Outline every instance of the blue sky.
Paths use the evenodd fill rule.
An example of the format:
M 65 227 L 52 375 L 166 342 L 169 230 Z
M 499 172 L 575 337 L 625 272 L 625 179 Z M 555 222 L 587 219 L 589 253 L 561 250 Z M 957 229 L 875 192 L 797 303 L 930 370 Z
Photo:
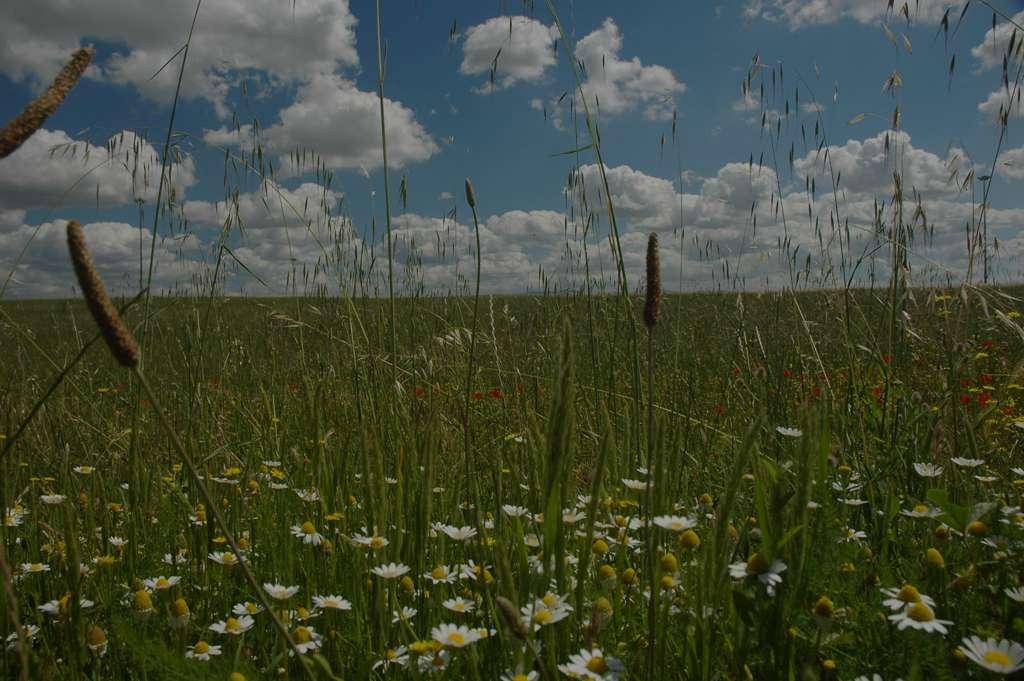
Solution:
M 647 232 L 657 232 L 674 259 L 670 286 L 681 289 L 792 285 L 794 253 L 814 256 L 807 284 L 836 285 L 840 243 L 822 252 L 820 226 L 850 221 L 854 253 L 886 253 L 873 228 L 871 206 L 890 197 L 894 169 L 919 193 L 933 233 L 912 246 L 914 282 L 964 278 L 968 272 L 967 231 L 979 225 L 982 176 L 990 174 L 999 135 L 996 113 L 1008 96 L 1001 88 L 1001 63 L 1015 22 L 1024 23 L 1021 1 L 991 0 L 999 16 L 992 32 L 993 9 L 975 1 L 957 28 L 962 3 L 922 0 L 888 10 L 886 0 L 749 0 L 624 3 L 554 3 L 585 73 L 580 96 L 546 3 L 383 1 L 388 64 L 385 86 L 397 261 L 400 280 L 442 292 L 454 289 L 476 261 L 462 181 L 471 176 L 479 199 L 485 289 L 503 292 L 536 291 L 544 279 L 563 289 L 582 285 L 582 227 L 594 213 L 586 246 L 593 273 L 612 270 L 599 174 L 592 151 L 562 155 L 577 146 L 569 105 L 585 97 L 598 121 L 607 175 L 631 278 L 639 272 Z M 173 130 L 180 161 L 173 173 L 175 204 L 157 228 L 155 288 L 183 291 L 210 277 L 222 235 L 234 254 L 264 285 L 238 267 L 229 267 L 219 282 L 224 291 L 264 295 L 349 285 L 352 271 L 376 255 L 374 277 L 380 291 L 384 204 L 376 88 L 375 4 L 354 0 L 206 0 L 200 9 Z M 56 0 L 0 8 L 0 121 L 14 116 L 80 45 L 96 47 L 94 65 L 60 110 L 19 152 L 0 162 L 0 269 L 7 297 L 66 296 L 72 291 L 62 244 L 63 221 L 82 219 L 104 273 L 120 293 L 138 288 L 140 243 L 147 260 L 159 159 L 180 59 L 150 79 L 185 41 L 195 2 L 131 3 L 89 0 L 69 9 Z M 1024 152 L 1019 103 L 1014 102 L 990 189 L 987 228 L 990 275 L 1018 280 L 1023 218 Z M 263 186 L 253 174 L 225 172 L 225 154 L 249 157 L 254 119 L 260 131 L 259 146 L 279 171 Z M 294 172 L 286 159 L 299 148 L 318 154 L 330 175 Z M 833 198 L 823 160 L 826 149 L 843 182 Z M 1009 90 L 1020 86 L 1015 56 L 1009 63 Z M 57 145 L 76 145 L 75 159 L 52 153 Z M 894 71 L 903 83 L 895 93 L 882 90 Z M 750 96 L 744 98 L 740 85 L 752 72 Z M 809 176 L 818 184 L 814 198 L 804 191 Z M 887 264 L 879 256 L 874 270 L 883 277 Z M 900 131 L 889 125 L 899 104 Z M 589 141 L 578 117 L 580 145 Z M 403 176 L 408 200 L 398 200 Z M 948 10 L 949 31 L 939 28 Z

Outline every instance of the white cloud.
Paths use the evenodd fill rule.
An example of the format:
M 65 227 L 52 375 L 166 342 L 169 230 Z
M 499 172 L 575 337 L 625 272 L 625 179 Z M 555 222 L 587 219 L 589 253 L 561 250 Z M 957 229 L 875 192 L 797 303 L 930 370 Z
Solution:
M 990 68 L 1001 66 L 1003 58 L 1008 48 L 1011 37 L 1015 30 L 1017 34 L 1016 42 L 1019 46 L 1021 40 L 1024 36 L 1013 24 L 1005 21 L 1000 21 L 994 30 L 990 28 L 986 31 L 982 40 L 979 44 L 971 49 L 971 54 L 979 61 L 982 68 Z M 1018 25 L 1024 23 L 1024 10 L 1014 15 L 1011 19 Z
M 536 82 L 542 80 L 547 70 L 556 64 L 554 45 L 559 32 L 555 26 L 548 26 L 537 20 L 523 16 L 498 16 L 466 30 L 460 72 L 465 75 L 490 74 L 497 57 L 493 89 L 502 89 L 510 87 L 520 82 Z M 492 88 L 490 77 L 475 90 L 481 93 L 490 92 Z
M 189 53 L 182 93 L 187 97 L 201 97 L 213 102 L 220 115 L 227 114 L 225 95 L 243 74 L 261 73 L 273 83 L 303 81 L 315 74 L 332 72 L 337 68 L 358 66 L 354 29 L 356 22 L 346 0 L 304 0 L 295 3 L 276 0 L 221 0 L 201 6 Z M 103 77 L 113 82 L 133 84 L 148 98 L 167 103 L 173 95 L 179 69 L 172 63 L 154 80 L 149 79 L 181 46 L 187 37 L 195 8 L 193 0 L 169 0 L 157 3 L 122 2 L 118 0 L 92 0 L 88 3 L 59 0 L 37 0 L 30 3 L 7 3 L 0 29 L 0 72 L 18 81 L 48 82 L 85 38 L 124 45 L 101 66 Z
M 619 56 L 623 43 L 621 32 L 613 19 L 607 17 L 601 27 L 581 39 L 576 46 L 576 56 L 586 66 L 586 77 L 583 87 L 584 95 L 591 106 L 598 104 L 603 113 L 614 115 L 644 107 L 645 116 L 651 119 L 666 119 L 671 117 L 675 106 L 675 96 L 686 92 L 686 85 L 678 81 L 670 69 L 659 65 L 643 65 L 639 58 L 624 59 Z
M 1001 111 L 1009 110 L 1010 117 L 1019 117 L 1024 116 L 1024 109 L 1022 106 L 1020 89 L 1016 88 L 1008 93 L 1003 87 L 989 94 L 985 101 L 979 103 L 977 107 L 979 111 L 995 117 L 999 115 Z
M 67 252 L 66 219 L 34 225 L 25 224 L 0 232 L 0 276 L 5 277 L 14 268 L 7 294 L 14 297 L 69 297 L 77 285 Z M 96 222 L 83 225 L 89 249 L 109 291 L 114 295 L 131 295 L 138 291 L 140 272 L 140 248 L 145 268 L 148 264 L 150 232 L 122 222 Z M 205 264 L 196 258 L 202 246 L 194 236 L 181 236 L 176 238 L 158 238 L 156 243 L 153 288 L 154 292 L 191 291 L 192 276 L 204 270 Z M 34 234 L 33 239 L 24 257 L 15 268 L 15 259 Z
M 65 131 L 41 129 L 29 138 L 14 154 L 0 161 L 0 209 L 50 208 L 89 205 L 113 206 L 130 203 L 139 198 L 150 202 L 155 201 L 161 166 L 159 154 L 153 146 L 131 131 L 124 131 L 109 138 L 114 153 L 108 153 L 107 147 L 74 140 Z M 184 156 L 181 163 L 170 163 L 171 185 L 179 199 L 184 196 L 185 190 L 197 182 L 192 158 Z
M 267 149 L 282 155 L 284 161 L 296 149 L 314 150 L 328 166 L 334 168 L 372 169 L 382 166 L 381 140 L 378 96 L 374 93 L 358 90 L 353 83 L 338 76 L 317 75 L 300 89 L 294 102 L 279 112 L 280 122 L 263 131 Z M 416 119 L 414 112 L 397 101 L 385 99 L 384 112 L 387 125 L 388 161 L 391 168 L 399 168 L 415 162 L 426 160 L 440 150 L 434 139 Z
M 1007 178 L 1017 180 L 1024 179 L 1024 147 L 1020 147 L 1006 151 L 1000 155 L 996 168 L 997 173 Z
M 748 0 L 744 10 L 745 18 L 787 23 L 792 30 L 835 23 L 844 19 L 851 19 L 864 24 L 873 23 L 888 16 L 887 3 L 883 0 Z M 961 3 L 942 0 L 901 0 L 893 7 L 897 17 L 901 8 L 906 1 L 912 21 L 931 24 L 940 20 L 948 7 L 954 20 Z

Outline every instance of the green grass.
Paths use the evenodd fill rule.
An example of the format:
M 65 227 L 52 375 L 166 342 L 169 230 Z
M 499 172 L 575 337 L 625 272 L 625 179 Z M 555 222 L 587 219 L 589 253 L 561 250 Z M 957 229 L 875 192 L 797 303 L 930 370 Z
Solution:
M 642 678 L 647 638 L 645 517 L 690 516 L 701 545 L 682 544 L 678 533 L 654 527 L 656 584 L 666 580 L 656 612 L 655 677 L 849 678 L 877 670 L 886 678 L 962 678 L 973 674 L 954 652 L 964 635 L 1020 638 L 1024 608 L 1002 592 L 1019 584 L 1021 536 L 1019 502 L 1017 398 L 1023 382 L 1015 290 L 979 289 L 966 292 L 914 290 L 895 355 L 886 353 L 887 303 L 870 291 L 851 291 L 848 321 L 842 293 L 668 296 L 654 336 L 654 447 L 665 467 L 654 472 L 653 508 L 622 479 L 644 480 L 633 425 L 632 370 L 622 359 L 626 325 L 617 298 L 484 298 L 469 405 L 471 467 L 463 458 L 467 337 L 455 333 L 471 319 L 471 300 L 431 298 L 398 300 L 397 358 L 387 353 L 389 305 L 333 299 L 155 300 L 143 353 L 145 371 L 236 535 L 250 547 L 251 566 L 260 580 L 301 587 L 281 610 L 313 609 L 313 595 L 341 595 L 352 604 L 350 612 L 323 611 L 309 622 L 323 638 L 315 674 L 364 679 L 387 649 L 430 639 L 432 628 L 447 621 L 496 631 L 470 647 L 446 649 L 451 677 L 494 678 L 517 667 L 557 677 L 557 667 L 589 644 L 622 661 L 631 678 Z M 236 570 L 210 561 L 208 553 L 227 550 L 216 526 L 196 520 L 199 498 L 135 381 L 97 346 L 68 375 L 3 462 L 2 505 L 29 511 L 2 536 L 22 622 L 40 626 L 28 658 L 33 678 L 225 678 L 235 669 L 252 678 L 296 667 L 263 613 L 243 638 L 219 636 L 206 628 L 254 595 Z M 16 350 L 0 371 L 3 412 L 9 436 L 94 329 L 79 302 L 4 302 L 3 345 Z M 879 590 L 908 582 L 936 600 L 936 616 L 953 622 L 947 635 L 895 628 Z M 536 633 L 536 653 L 501 621 L 495 596 L 524 607 L 550 591 L 562 596 L 573 612 Z M 787 565 L 774 597 L 755 579 L 733 579 L 726 568 L 757 553 Z M 152 594 L 155 613 L 140 619 L 131 602 L 140 580 L 172 573 L 182 578 L 172 589 Z M 486 567 L 487 578 L 432 585 L 425 572 L 470 561 Z M 71 590 L 93 601 L 96 607 L 53 619 L 36 607 Z M 409 565 L 411 582 L 381 579 L 369 568 L 389 561 Z M 108 653 L 99 659 L 85 648 L 85 632 L 95 624 L 107 633 Z M 208 663 L 186 659 L 185 650 L 200 639 L 224 648 Z M 466 543 L 430 530 L 435 521 L 478 530 Z M 192 614 L 183 630 L 171 627 L 169 604 L 181 596 Z M 309 521 L 325 539 L 318 547 L 305 544 L 288 529 Z M 349 540 L 375 529 L 389 544 L 370 550 Z M 469 615 L 448 611 L 441 603 L 457 596 L 476 604 Z M 942 515 L 918 520 L 899 513 L 923 502 Z M 502 513 L 505 504 L 547 515 L 534 521 Z M 392 613 L 404 606 L 419 610 L 409 624 L 392 624 Z M 941 464 L 940 477 L 923 478 L 913 463 Z M 835 605 L 831 618 L 813 616 L 821 595 Z M 977 469 L 958 467 L 952 457 L 985 459 Z M 575 505 L 584 514 L 573 525 L 558 520 Z M 43 574 L 22 574 L 21 563 L 48 564 Z M 161 561 L 184 549 L 187 560 L 174 568 Z M 44 505 L 43 493 L 66 494 L 64 504 Z M 320 499 L 303 502 L 293 490 L 316 489 Z M 6 674 L 17 676 L 19 658 L 6 654 Z M 74 563 L 90 565 L 89 575 L 75 582 Z M 971 520 L 982 520 L 986 531 L 962 534 Z M 927 562 L 929 547 L 942 554 L 944 567 Z M 799 438 L 778 433 L 777 426 L 801 429 Z M 121 550 L 109 544 L 111 535 L 129 540 Z M 599 323 L 585 333 L 590 307 Z M 141 308 L 126 313 L 139 326 Z

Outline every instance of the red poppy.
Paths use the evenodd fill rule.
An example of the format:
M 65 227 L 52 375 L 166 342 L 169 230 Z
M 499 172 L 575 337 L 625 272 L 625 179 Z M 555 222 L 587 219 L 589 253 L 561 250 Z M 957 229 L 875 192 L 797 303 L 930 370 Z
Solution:
M 783 372 L 783 377 L 785 378 L 789 378 L 793 375 L 789 369 L 784 369 Z
M 988 393 L 983 392 L 978 395 L 977 399 L 979 405 L 983 407 L 987 406 L 992 399 Z
M 413 390 L 413 394 L 416 398 L 421 397 L 425 394 L 425 390 L 421 387 L 415 387 Z
M 725 406 L 717 402 L 712 408 L 715 415 L 719 416 L 723 416 L 726 411 Z
M 971 379 L 967 378 L 963 378 L 961 382 L 962 387 L 970 387 L 973 383 Z
M 994 341 L 990 340 L 986 340 L 982 342 L 982 346 L 984 350 L 990 350 L 992 349 L 994 345 Z
M 498 399 L 502 398 L 504 395 L 502 390 L 498 388 L 493 388 L 488 392 L 489 396 L 493 398 Z
M 959 400 L 962 405 L 966 405 L 970 404 L 971 400 L 971 396 L 968 394 L 961 394 L 959 398 Z
M 992 383 L 992 376 L 985 373 L 981 373 L 978 378 L 979 383 L 987 385 Z
M 890 354 L 886 354 L 884 355 L 883 356 L 883 360 L 885 364 L 891 364 L 894 357 Z
M 482 399 L 483 398 L 483 394 L 479 391 L 475 391 L 472 395 L 472 399 L 478 401 Z

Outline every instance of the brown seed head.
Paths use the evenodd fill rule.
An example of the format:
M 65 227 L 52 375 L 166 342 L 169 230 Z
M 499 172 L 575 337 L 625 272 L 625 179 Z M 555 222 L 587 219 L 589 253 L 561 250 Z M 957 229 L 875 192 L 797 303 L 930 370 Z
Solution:
M 476 201 L 474 189 L 472 184 L 469 178 L 466 178 L 465 185 L 466 198 L 468 205 L 472 208 L 476 208 Z
M 138 364 L 139 349 L 131 333 L 125 325 L 109 297 L 86 244 L 84 232 L 78 220 L 72 220 L 67 227 L 68 247 L 77 278 L 90 311 L 100 329 L 113 356 L 125 367 L 133 367 Z
M 529 632 L 514 604 L 506 598 L 500 596 L 495 598 L 495 603 L 503 620 L 513 635 L 524 641 L 528 636 Z
M 662 295 L 659 257 L 658 252 L 658 239 L 656 234 L 652 233 L 649 237 L 647 250 L 646 265 L 646 294 L 644 310 L 644 323 L 649 330 L 653 329 L 658 320 L 660 303 Z
M 22 113 L 10 121 L 0 132 L 0 159 L 10 155 L 30 137 L 60 105 L 82 75 L 94 56 L 94 50 L 90 48 L 83 48 L 76 51 L 69 62 L 57 76 L 49 88 L 27 106 Z

